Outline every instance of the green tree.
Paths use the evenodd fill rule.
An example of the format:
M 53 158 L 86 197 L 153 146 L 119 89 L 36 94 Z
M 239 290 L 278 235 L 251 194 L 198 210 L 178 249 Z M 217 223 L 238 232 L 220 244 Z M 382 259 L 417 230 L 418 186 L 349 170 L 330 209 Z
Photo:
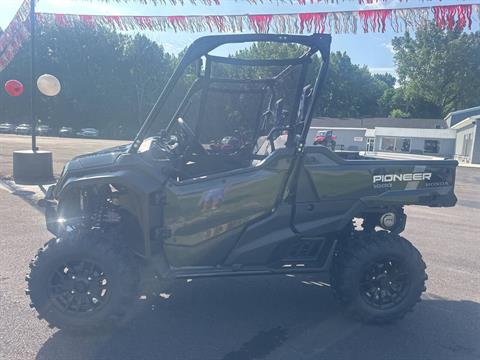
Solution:
M 132 137 L 138 129 L 143 119 L 170 75 L 173 64 L 173 57 L 164 51 L 162 47 L 143 36 L 132 37 L 104 29 L 93 29 L 79 24 L 72 28 L 43 27 L 39 28 L 36 58 L 37 76 L 43 73 L 50 73 L 56 75 L 62 83 L 62 92 L 57 96 L 49 99 L 37 93 L 36 102 L 36 111 L 42 122 L 54 127 L 71 126 L 75 128 L 88 127 L 99 128 L 103 136 L 124 137 Z M 11 98 L 4 92 L 0 92 L 0 121 L 10 121 L 16 123 L 29 121 L 30 60 L 30 47 L 28 41 L 13 61 L 0 75 L 0 83 L 10 79 L 17 79 L 25 83 L 25 95 L 18 98 Z
M 316 115 L 339 117 L 364 117 L 369 116 L 388 115 L 390 109 L 384 111 L 380 105 L 379 100 L 386 90 L 393 90 L 396 80 L 393 76 L 388 74 L 372 75 L 366 66 L 361 67 L 352 63 L 350 58 L 346 53 L 336 52 L 331 54 L 329 72 L 316 111 Z M 306 50 L 300 46 L 291 44 L 265 43 L 255 43 L 248 48 L 238 51 L 235 56 L 248 59 L 255 58 L 262 59 L 277 58 L 291 58 L 299 56 Z M 313 64 L 307 78 L 312 85 L 320 64 L 320 58 L 314 57 Z M 272 75 L 276 69 L 262 69 L 260 74 L 255 74 L 260 77 Z
M 326 116 L 337 117 L 352 117 L 385 116 L 389 112 L 383 113 L 379 101 L 382 95 L 388 90 L 393 88 L 395 81 L 392 80 L 391 76 L 385 75 L 380 77 L 371 74 L 366 66 L 361 67 L 352 63 L 350 58 L 346 53 L 336 52 L 331 54 L 329 71 L 326 83 L 317 110 L 317 114 Z
M 154 42 L 142 35 L 137 35 L 132 39 L 128 39 L 126 44 L 125 55 L 123 61 L 129 73 L 128 80 L 132 80 L 132 83 L 135 89 L 136 100 L 137 118 L 138 124 L 142 123 L 151 107 L 152 107 L 163 86 L 167 81 L 173 70 L 173 56 L 165 52 L 163 48 L 159 46 Z
M 403 36 L 394 38 L 392 42 L 400 85 L 405 102 L 415 102 L 413 111 L 401 107 L 404 112 L 409 112 L 414 116 L 437 117 L 446 115 L 450 111 L 478 105 L 480 94 L 480 32 L 464 33 L 459 30 L 450 31 L 438 29 L 433 23 L 429 23 L 425 27 L 418 29 L 414 38 L 407 32 Z

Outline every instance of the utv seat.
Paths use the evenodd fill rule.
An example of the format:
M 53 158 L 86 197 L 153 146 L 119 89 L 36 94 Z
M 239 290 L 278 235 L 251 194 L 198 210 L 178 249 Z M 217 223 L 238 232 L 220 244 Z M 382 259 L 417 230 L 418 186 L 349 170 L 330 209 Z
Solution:
M 267 136 L 261 136 L 257 141 L 256 149 L 259 149 L 255 153 L 257 158 L 252 160 L 251 167 L 255 167 L 259 165 L 272 153 L 272 149 L 270 141 L 267 138 Z M 285 147 L 288 136 L 287 134 L 283 134 L 279 136 L 274 140 L 274 146 L 275 150 L 281 148 Z

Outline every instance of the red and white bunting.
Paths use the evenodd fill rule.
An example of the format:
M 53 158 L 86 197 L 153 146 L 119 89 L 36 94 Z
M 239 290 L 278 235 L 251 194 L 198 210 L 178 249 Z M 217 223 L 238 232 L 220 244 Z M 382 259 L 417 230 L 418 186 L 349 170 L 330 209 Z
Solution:
M 105 27 L 119 31 L 140 30 L 163 31 L 173 31 L 229 33 L 248 32 L 266 33 L 270 32 L 279 33 L 294 33 L 298 34 L 309 33 L 357 33 L 359 29 L 365 33 L 372 32 L 384 32 L 390 29 L 396 32 L 414 29 L 433 19 L 438 26 L 443 29 L 470 29 L 472 24 L 472 8 L 480 6 L 471 4 L 395 9 L 378 9 L 366 10 L 284 14 L 228 15 L 156 16 L 75 15 L 71 14 L 61 14 L 37 13 L 38 22 L 45 25 L 56 25 L 62 27 L 68 27 L 83 23 L 90 27 Z
M 0 73 L 9 64 L 22 46 L 25 41 L 29 38 L 30 34 L 29 12 L 30 10 L 30 0 L 25 0 L 8 26 L 0 36 Z
M 72 27 L 81 24 L 93 28 L 104 27 L 120 31 L 136 30 L 229 33 L 247 32 L 268 33 L 331 33 L 384 32 L 390 29 L 396 32 L 415 29 L 433 19 L 440 29 L 471 29 L 472 21 L 472 11 L 475 10 L 480 20 L 480 4 L 460 4 L 410 8 L 376 9 L 349 11 L 337 11 L 306 13 L 278 14 L 209 15 L 173 16 L 131 16 L 36 13 L 37 22 L 43 25 L 56 25 L 60 27 Z M 30 0 L 24 0 L 15 17 L 0 38 L 0 72 L 7 66 L 30 35 L 29 12 Z M 164 3 L 168 2 L 182 3 L 188 0 L 135 0 L 145 3 Z M 196 0 L 207 4 L 218 3 L 222 0 Z M 318 2 L 323 0 L 291 0 L 301 3 Z M 248 0 L 252 2 L 265 2 L 271 0 Z M 370 3 L 377 0 L 358 0 L 362 2 Z M 103 0 L 119 2 L 132 0 Z
M 149 4 L 157 6 L 166 5 L 184 5 L 188 3 L 195 5 L 205 5 L 209 6 L 214 5 L 224 5 L 230 2 L 241 2 L 243 1 L 253 5 L 264 4 L 271 4 L 280 5 L 285 4 L 296 5 L 319 4 L 335 4 L 341 2 L 357 2 L 360 4 L 373 4 L 388 1 L 386 0 L 77 0 L 80 1 L 94 1 L 108 3 L 131 3 L 136 2 L 142 4 Z M 400 2 L 405 1 L 409 1 L 407 0 L 399 0 Z

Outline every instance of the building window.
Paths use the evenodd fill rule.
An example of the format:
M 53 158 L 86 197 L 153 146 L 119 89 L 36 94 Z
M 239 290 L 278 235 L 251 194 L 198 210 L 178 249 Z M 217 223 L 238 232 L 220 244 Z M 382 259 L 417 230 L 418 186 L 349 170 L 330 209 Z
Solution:
M 440 148 L 438 140 L 425 140 L 424 143 L 424 152 L 427 153 L 435 154 L 439 153 Z
M 367 141 L 367 151 L 371 152 L 375 151 L 374 150 L 375 139 L 373 138 L 368 138 Z
M 382 137 L 381 140 L 381 145 L 380 149 L 383 151 L 394 151 L 395 147 L 395 138 L 393 137 Z
M 396 146 L 396 151 L 399 152 L 403 152 L 408 153 L 410 152 L 411 144 L 411 139 L 407 138 L 399 138 L 401 139 L 397 139 Z
M 464 136 L 464 140 L 462 152 L 462 155 L 466 156 L 470 156 L 472 144 L 472 135 L 471 133 L 467 135 L 466 133 Z

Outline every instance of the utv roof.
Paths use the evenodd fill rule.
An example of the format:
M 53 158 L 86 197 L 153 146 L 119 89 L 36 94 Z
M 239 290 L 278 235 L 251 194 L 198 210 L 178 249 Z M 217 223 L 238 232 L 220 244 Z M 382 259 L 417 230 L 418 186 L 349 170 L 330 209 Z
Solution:
M 259 42 L 295 43 L 309 47 L 315 51 L 320 51 L 323 57 L 330 48 L 331 38 L 330 34 L 295 35 L 264 34 L 234 34 L 230 35 L 212 35 L 196 39 L 188 49 L 183 59 L 188 62 L 207 54 L 216 48 L 222 45 L 232 43 Z

